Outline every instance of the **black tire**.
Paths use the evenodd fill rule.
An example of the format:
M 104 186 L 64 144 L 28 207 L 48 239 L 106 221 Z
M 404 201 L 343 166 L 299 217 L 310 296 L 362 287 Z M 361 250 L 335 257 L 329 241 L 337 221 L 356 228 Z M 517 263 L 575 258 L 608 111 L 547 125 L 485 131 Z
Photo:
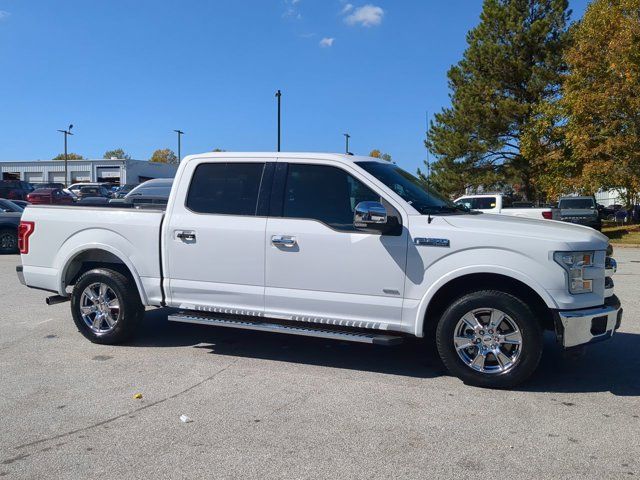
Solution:
M 467 384 L 488 388 L 506 388 L 515 386 L 527 380 L 537 367 L 541 357 L 543 346 L 542 327 L 529 307 L 517 297 L 504 292 L 492 290 L 471 292 L 458 299 L 445 310 L 437 326 L 436 339 L 439 354 L 448 371 L 463 380 Z M 471 312 L 478 311 L 492 309 L 505 313 L 509 318 L 499 326 L 507 331 L 511 321 L 518 328 L 521 339 L 518 355 L 514 354 L 516 346 L 502 345 L 508 355 L 512 355 L 514 359 L 504 371 L 500 371 L 501 366 L 497 356 L 488 351 L 488 355 L 482 355 L 488 362 L 486 366 L 487 370 L 492 368 L 496 369 L 492 374 L 474 369 L 460 357 L 466 354 L 468 359 L 480 350 L 475 346 L 470 347 L 459 355 L 454 342 L 457 330 L 461 325 L 462 318 Z M 478 332 L 469 334 L 481 347 L 486 338 L 490 337 L 487 330 L 477 330 L 484 333 L 482 339 L 474 337 Z M 479 313 L 482 322 L 485 318 Z M 480 321 L 481 326 L 488 327 Z
M 131 338 L 144 315 L 145 309 L 141 302 L 136 285 L 130 278 L 114 270 L 103 268 L 98 268 L 86 272 L 80 276 L 73 289 L 71 300 L 71 308 L 73 319 L 80 333 L 92 342 L 100 344 L 115 344 L 122 343 Z M 104 322 L 100 323 L 106 331 L 96 331 L 86 323 L 81 312 L 81 308 L 83 300 L 83 292 L 89 287 L 96 284 L 103 284 L 108 287 L 118 300 L 119 307 L 115 324 L 111 327 Z
M 0 254 L 9 254 L 18 252 L 18 238 L 17 231 L 13 229 L 3 228 L 0 231 Z

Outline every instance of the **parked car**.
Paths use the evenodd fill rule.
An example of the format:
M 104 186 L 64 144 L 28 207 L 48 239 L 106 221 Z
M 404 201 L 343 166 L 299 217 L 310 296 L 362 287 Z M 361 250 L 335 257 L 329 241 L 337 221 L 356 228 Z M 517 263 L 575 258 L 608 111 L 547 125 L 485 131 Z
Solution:
M 502 194 L 479 194 L 477 195 L 468 195 L 457 198 L 454 202 L 470 210 L 483 212 L 483 213 L 507 215 L 521 217 L 540 219 L 559 219 L 559 214 L 558 210 L 548 207 L 540 208 L 533 208 L 533 205 L 519 206 L 514 206 L 510 197 Z
M 23 181 L 15 180 L 0 180 L 0 198 L 12 200 L 25 200 L 28 193 L 34 190 L 29 183 Z
M 17 253 L 18 249 L 18 228 L 23 211 L 24 210 L 11 201 L 4 199 L 0 199 L 0 254 Z
M 40 204 L 45 204 L 68 205 L 73 203 L 73 197 L 62 190 L 58 188 L 41 188 L 32 192 L 27 195 L 27 201 L 33 205 Z
M 79 197 L 81 197 L 80 192 L 82 187 L 99 187 L 103 193 L 99 196 L 104 196 L 111 197 L 112 195 L 111 191 L 110 191 L 112 184 L 105 182 L 101 182 L 93 183 L 86 182 L 82 183 L 74 183 L 67 188 L 74 194 Z
M 526 380 L 536 368 L 543 351 L 543 330 L 550 330 L 565 348 L 609 339 L 620 326 L 623 314 L 611 280 L 615 268 L 607 238 L 599 232 L 566 223 L 466 212 L 434 192 L 426 192 L 419 180 L 393 163 L 367 157 L 333 154 L 293 153 L 223 153 L 187 156 L 179 166 L 166 211 L 107 208 L 77 209 L 69 222 L 69 207 L 30 206 L 24 213 L 20 240 L 22 256 L 17 275 L 26 286 L 55 292 L 48 304 L 71 300 L 71 314 L 80 332 L 92 342 L 107 344 L 123 342 L 134 333 L 148 305 L 181 309 L 168 315 L 170 321 L 266 331 L 384 345 L 400 343 L 406 337 L 433 337 L 446 368 L 466 382 L 486 387 L 508 387 Z
M 173 178 L 163 178 L 159 179 L 151 179 L 135 187 L 121 199 L 112 199 L 109 203 L 124 206 L 130 206 L 138 208 L 142 206 L 154 206 L 162 207 L 167 204 L 168 199 L 173 182 Z
M 88 197 L 95 197 L 110 198 L 110 193 L 104 186 L 100 185 L 82 185 L 77 191 L 76 189 L 76 194 L 79 200 L 82 200 Z
M 561 197 L 559 200 L 559 207 L 562 221 L 588 226 L 600 231 L 602 227 L 602 223 L 601 218 L 597 209 L 595 197 L 591 196 L 572 196 L 570 197 Z
M 132 190 L 139 185 L 137 184 L 125 184 L 116 190 L 114 194 L 113 193 L 113 198 L 123 198 Z
M 31 184 L 34 189 L 49 188 L 60 189 L 64 189 L 65 187 L 63 183 L 54 182 L 51 182 L 47 183 L 33 183 Z

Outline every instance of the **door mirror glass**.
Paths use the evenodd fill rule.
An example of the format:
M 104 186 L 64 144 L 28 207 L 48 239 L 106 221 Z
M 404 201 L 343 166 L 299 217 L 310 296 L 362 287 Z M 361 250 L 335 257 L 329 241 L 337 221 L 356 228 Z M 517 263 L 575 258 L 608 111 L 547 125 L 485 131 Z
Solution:
M 364 201 L 356 204 L 354 215 L 354 226 L 361 228 L 370 228 L 376 225 L 385 225 L 387 222 L 387 212 L 384 206 L 380 202 L 370 201 Z

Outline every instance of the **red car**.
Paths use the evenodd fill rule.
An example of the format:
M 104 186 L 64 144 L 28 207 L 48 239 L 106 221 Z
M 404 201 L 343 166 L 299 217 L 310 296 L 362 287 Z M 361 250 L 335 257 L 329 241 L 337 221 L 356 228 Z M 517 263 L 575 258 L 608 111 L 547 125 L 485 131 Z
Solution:
M 41 204 L 53 204 L 58 205 L 73 204 L 73 197 L 60 189 L 54 188 L 40 188 L 28 194 L 26 200 L 32 204 L 36 205 Z

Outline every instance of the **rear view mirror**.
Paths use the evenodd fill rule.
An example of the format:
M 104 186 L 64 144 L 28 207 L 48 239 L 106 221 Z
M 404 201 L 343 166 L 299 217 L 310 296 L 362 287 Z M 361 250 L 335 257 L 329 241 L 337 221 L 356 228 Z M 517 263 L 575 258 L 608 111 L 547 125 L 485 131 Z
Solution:
M 380 202 L 370 201 L 364 201 L 356 204 L 354 215 L 354 226 L 361 228 L 371 228 L 377 225 L 385 225 L 387 222 L 387 212 L 384 206 Z

